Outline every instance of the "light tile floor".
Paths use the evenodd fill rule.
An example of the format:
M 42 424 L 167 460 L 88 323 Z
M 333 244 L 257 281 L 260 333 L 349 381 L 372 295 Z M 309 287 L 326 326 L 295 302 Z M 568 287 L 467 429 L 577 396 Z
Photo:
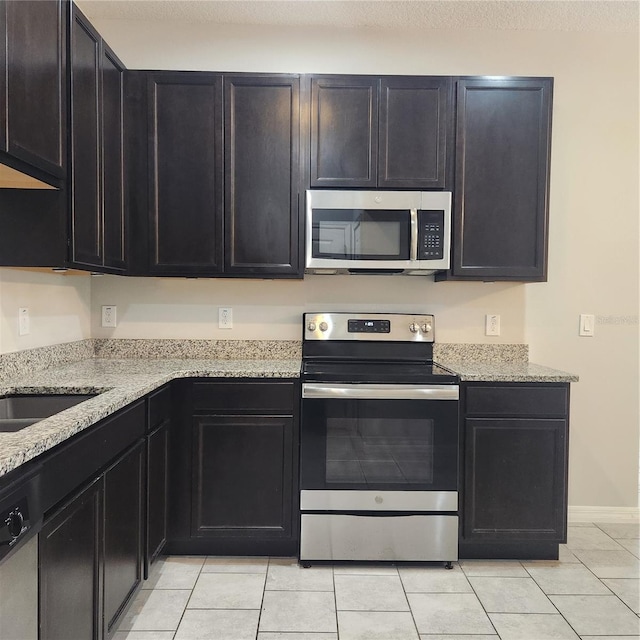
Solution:
M 574 525 L 569 528 L 568 543 L 561 547 L 560 561 L 461 561 L 447 572 L 440 563 L 422 567 L 370 566 L 315 566 L 304 570 L 291 558 L 250 558 L 174 556 L 160 559 L 122 621 L 114 640 L 550 640 L 554 639 L 617 640 L 640 639 L 640 525 L 635 523 Z

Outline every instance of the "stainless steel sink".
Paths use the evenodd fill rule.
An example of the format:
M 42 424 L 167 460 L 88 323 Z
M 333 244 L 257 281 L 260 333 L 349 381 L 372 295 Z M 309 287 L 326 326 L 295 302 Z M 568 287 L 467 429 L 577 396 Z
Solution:
M 13 395 L 0 398 L 0 432 L 14 432 L 78 404 L 95 396 L 97 394 L 57 394 L 53 395 Z

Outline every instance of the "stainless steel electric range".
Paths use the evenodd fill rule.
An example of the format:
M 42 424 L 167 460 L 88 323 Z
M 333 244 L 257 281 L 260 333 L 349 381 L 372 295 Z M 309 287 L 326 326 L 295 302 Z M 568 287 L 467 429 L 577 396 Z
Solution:
M 304 314 L 303 345 L 300 483 L 301 527 L 300 560 L 303 565 L 318 561 L 443 561 L 449 564 L 458 558 L 458 377 L 433 362 L 434 317 L 422 314 L 348 313 L 308 313 Z

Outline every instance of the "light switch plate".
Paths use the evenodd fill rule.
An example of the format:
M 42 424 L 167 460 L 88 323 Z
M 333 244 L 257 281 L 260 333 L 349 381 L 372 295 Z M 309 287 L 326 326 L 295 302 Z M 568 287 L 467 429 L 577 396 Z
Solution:
M 18 328 L 20 336 L 28 335 L 30 332 L 30 325 L 29 308 L 19 308 L 18 317 Z
M 591 314 L 580 314 L 579 325 L 579 335 L 585 337 L 594 337 L 595 323 L 595 315 Z

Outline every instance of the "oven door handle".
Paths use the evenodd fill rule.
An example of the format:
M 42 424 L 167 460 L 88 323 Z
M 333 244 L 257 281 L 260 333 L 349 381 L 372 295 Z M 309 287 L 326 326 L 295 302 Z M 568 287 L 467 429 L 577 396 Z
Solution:
M 390 384 L 346 384 L 324 383 L 303 383 L 302 388 L 302 398 L 319 399 L 408 399 L 431 400 L 452 400 L 457 401 L 459 397 L 459 385 L 428 385 Z

